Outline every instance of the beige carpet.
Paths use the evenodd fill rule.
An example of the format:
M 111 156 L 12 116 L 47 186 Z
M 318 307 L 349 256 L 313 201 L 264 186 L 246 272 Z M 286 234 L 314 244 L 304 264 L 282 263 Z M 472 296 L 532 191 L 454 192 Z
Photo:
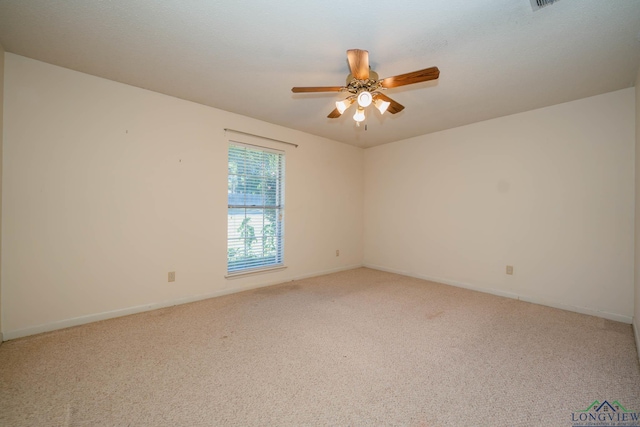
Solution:
M 597 401 L 620 402 L 628 412 L 640 412 L 640 368 L 630 325 L 363 268 L 87 325 L 3 343 L 0 347 L 0 426 L 128 426 L 311 425 L 508 426 L 572 426 L 572 416 Z

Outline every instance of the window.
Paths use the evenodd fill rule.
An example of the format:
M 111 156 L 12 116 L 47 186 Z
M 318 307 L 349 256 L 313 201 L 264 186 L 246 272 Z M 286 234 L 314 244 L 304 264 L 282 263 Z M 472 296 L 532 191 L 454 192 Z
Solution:
M 229 147 L 228 158 L 228 224 L 227 269 L 230 274 L 283 266 L 284 162 L 284 152 L 232 142 Z

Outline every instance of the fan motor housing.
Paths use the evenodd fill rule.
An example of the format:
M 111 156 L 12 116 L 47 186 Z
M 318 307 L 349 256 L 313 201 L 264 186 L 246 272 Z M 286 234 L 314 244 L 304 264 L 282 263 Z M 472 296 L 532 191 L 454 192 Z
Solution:
M 361 80 L 354 78 L 352 74 L 349 74 L 346 79 L 346 86 L 347 90 L 351 93 L 356 94 L 364 90 L 370 92 L 374 91 L 378 89 L 380 85 L 379 78 L 378 74 L 375 71 L 371 70 L 369 72 L 369 78 L 365 80 Z

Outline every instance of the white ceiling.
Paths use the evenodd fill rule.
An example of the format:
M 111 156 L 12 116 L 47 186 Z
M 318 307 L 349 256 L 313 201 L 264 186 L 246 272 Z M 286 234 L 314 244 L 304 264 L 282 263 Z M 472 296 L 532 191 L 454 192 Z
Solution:
M 529 0 L 412 0 L 394 2 L 379 0 L 268 1 L 248 0 L 0 0 L 0 42 L 8 52 L 240 114 L 361 147 L 367 147 L 633 86 L 640 61 L 640 0 L 561 0 L 534 13 Z M 406 107 L 400 114 L 380 116 L 376 110 L 368 111 L 367 128 L 357 128 L 349 113 L 337 119 L 326 119 L 336 100 L 346 97 L 341 93 L 292 94 L 292 86 L 342 86 L 348 73 L 345 50 L 355 48 L 369 50 L 371 67 L 383 78 L 437 65 L 441 72 L 439 80 L 392 89 L 384 92 Z

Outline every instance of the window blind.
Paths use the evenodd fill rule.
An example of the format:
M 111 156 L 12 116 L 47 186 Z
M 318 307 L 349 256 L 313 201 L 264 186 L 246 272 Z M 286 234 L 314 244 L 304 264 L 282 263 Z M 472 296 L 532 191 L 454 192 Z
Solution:
M 227 267 L 228 273 L 238 273 L 283 265 L 284 209 L 284 152 L 233 142 L 229 144 L 228 161 L 228 222 Z

